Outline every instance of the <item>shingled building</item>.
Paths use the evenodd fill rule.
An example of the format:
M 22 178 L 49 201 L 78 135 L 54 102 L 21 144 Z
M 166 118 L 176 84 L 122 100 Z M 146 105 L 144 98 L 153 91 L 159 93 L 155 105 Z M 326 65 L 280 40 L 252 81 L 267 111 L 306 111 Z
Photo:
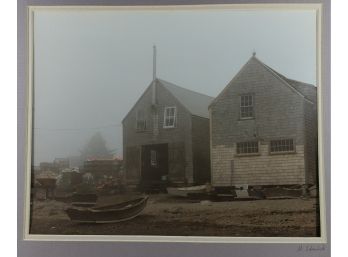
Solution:
M 316 183 L 317 179 L 317 91 L 315 86 L 289 79 L 274 70 L 263 63 L 253 55 L 232 80 L 210 105 L 211 151 L 212 185 L 216 187 L 238 187 L 242 185 L 257 186 L 288 185 L 311 185 Z
M 214 98 L 178 86 L 155 77 L 151 83 L 123 120 L 123 149 L 126 178 L 128 184 L 140 185 L 144 187 L 154 187 L 159 184 L 190 185 L 210 182 L 209 118 L 208 107 Z

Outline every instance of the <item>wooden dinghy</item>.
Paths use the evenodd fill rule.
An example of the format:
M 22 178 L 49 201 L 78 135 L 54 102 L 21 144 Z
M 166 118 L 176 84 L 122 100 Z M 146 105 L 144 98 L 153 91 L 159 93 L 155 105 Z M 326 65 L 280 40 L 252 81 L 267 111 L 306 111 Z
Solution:
M 168 194 L 172 195 L 173 196 L 187 197 L 190 194 L 202 194 L 207 192 L 207 186 L 205 185 L 200 185 L 200 186 L 182 187 L 177 188 L 173 187 L 168 187 L 167 190 Z
M 132 219 L 139 215 L 143 210 L 147 204 L 148 196 L 143 197 L 139 198 L 133 200 L 113 205 L 104 206 L 100 207 L 89 208 L 75 207 L 70 207 L 65 210 L 71 220 L 71 221 L 85 223 L 112 223 L 124 221 Z

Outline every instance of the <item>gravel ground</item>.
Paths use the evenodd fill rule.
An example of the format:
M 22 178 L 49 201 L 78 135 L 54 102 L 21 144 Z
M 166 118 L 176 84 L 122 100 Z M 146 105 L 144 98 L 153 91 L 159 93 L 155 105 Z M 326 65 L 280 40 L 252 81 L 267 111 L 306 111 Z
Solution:
M 71 222 L 63 210 L 68 204 L 52 200 L 38 201 L 33 202 L 31 225 L 30 233 L 35 234 L 103 235 L 155 235 L 178 236 L 236 236 L 241 237 L 245 236 L 260 237 L 276 236 L 287 237 L 300 237 L 319 236 L 317 199 L 288 199 L 220 202 L 195 202 L 183 199 L 172 198 L 167 195 L 151 195 L 145 210 L 137 217 L 131 220 L 119 223 L 109 224 L 80 224 Z M 102 205 L 108 203 L 130 199 L 135 196 L 115 196 L 111 197 L 104 197 L 98 200 L 98 204 Z

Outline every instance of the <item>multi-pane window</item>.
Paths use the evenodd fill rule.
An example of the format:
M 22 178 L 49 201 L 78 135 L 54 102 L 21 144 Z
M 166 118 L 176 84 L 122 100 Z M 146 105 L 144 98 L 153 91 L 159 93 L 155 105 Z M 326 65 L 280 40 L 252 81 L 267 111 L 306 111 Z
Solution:
M 136 129 L 139 131 L 144 131 L 146 128 L 146 123 L 145 114 L 144 110 L 138 110 L 136 114 Z
M 176 119 L 176 107 L 165 107 L 164 114 L 164 128 L 171 128 L 175 127 Z
M 258 153 L 259 151 L 258 142 L 256 141 L 250 141 L 248 142 L 243 142 L 237 143 L 237 154 L 245 154 Z
M 294 144 L 293 139 L 284 139 L 280 140 L 272 140 L 270 146 L 271 149 L 270 150 L 271 153 L 284 152 L 294 152 Z
M 254 117 L 253 102 L 253 95 L 249 94 L 250 95 L 241 95 L 240 98 L 240 118 L 252 118 Z
M 158 156 L 157 155 L 157 151 L 153 150 L 151 150 L 150 153 L 150 163 L 152 167 L 157 167 L 157 160 Z

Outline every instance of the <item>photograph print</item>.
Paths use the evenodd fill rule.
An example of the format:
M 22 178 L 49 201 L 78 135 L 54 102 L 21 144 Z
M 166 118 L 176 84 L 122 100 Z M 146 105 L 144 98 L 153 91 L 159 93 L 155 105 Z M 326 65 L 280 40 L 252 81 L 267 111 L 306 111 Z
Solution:
M 285 8 L 276 5 L 270 8 L 224 6 L 75 7 L 30 7 L 30 14 L 30 104 L 30 157 L 28 170 L 27 237 L 38 235 L 95 236 L 160 236 L 223 238 L 251 237 L 282 238 L 318 238 L 323 235 L 321 219 L 323 203 L 321 197 L 320 141 L 318 132 L 320 79 L 318 37 L 318 8 Z

